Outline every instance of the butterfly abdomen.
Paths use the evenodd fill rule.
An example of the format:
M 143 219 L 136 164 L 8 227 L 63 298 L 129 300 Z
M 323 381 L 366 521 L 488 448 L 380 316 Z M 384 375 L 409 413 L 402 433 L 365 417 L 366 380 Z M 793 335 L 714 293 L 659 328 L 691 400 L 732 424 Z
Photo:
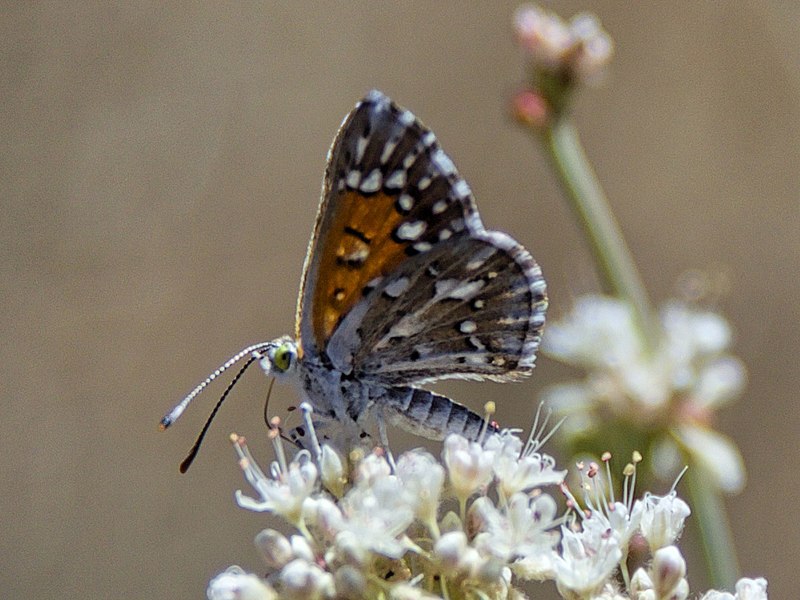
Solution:
M 493 424 L 485 424 L 485 419 L 466 407 L 444 396 L 426 390 L 415 388 L 391 388 L 381 402 L 382 411 L 387 421 L 410 432 L 432 440 L 441 440 L 450 434 L 459 434 L 470 440 L 477 440 L 486 427 L 495 432 L 496 428 Z

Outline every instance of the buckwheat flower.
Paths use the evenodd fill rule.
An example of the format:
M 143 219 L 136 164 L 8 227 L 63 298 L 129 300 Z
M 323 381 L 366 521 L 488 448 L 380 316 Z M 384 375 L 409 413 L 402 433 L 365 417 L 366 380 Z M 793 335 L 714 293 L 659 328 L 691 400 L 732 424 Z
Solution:
M 317 565 L 301 559 L 296 559 L 284 567 L 280 572 L 278 577 L 281 593 L 281 598 L 287 598 L 301 600 L 316 600 L 322 598 L 332 597 L 335 592 L 333 584 L 333 576 Z
M 416 504 L 413 498 L 407 493 L 398 477 L 391 475 L 388 464 L 384 458 L 373 455 L 364 459 L 357 468 L 358 478 L 355 485 L 339 502 L 344 518 L 342 529 L 352 532 L 365 548 L 391 558 L 398 558 L 404 554 L 407 548 L 400 536 L 413 521 Z
M 267 477 L 256 464 L 242 438 L 236 437 L 234 446 L 240 458 L 240 465 L 249 483 L 259 493 L 260 499 L 255 499 L 245 495 L 238 489 L 236 493 L 237 503 L 243 508 L 259 512 L 272 512 L 280 515 L 293 524 L 299 524 L 301 516 L 302 503 L 314 490 L 317 478 L 317 469 L 310 458 L 308 451 L 300 451 L 284 471 L 277 463 L 272 464 L 271 477 Z
M 640 532 L 641 521 L 645 506 L 641 500 L 635 499 L 636 466 L 641 460 L 641 454 L 635 453 L 632 461 L 624 469 L 623 496 L 620 502 L 615 499 L 613 482 L 610 469 L 611 454 L 606 451 L 601 459 L 606 468 L 604 480 L 599 466 L 593 463 L 585 470 L 580 472 L 584 482 L 583 487 L 585 507 L 594 515 L 605 518 L 609 527 L 617 536 L 623 557 L 627 557 L 630 542 L 634 535 Z M 567 488 L 562 488 L 574 508 L 579 505 Z
M 479 550 L 469 545 L 465 534 L 461 531 L 453 531 L 442 535 L 434 545 L 434 555 L 442 569 L 442 573 L 446 575 L 448 588 L 459 587 L 467 581 L 474 581 L 478 578 L 484 583 L 492 584 L 496 583 L 501 574 L 503 562 L 490 552 L 482 554 Z
M 736 593 L 734 594 L 712 590 L 703 595 L 700 600 L 767 600 L 767 581 L 763 578 L 752 579 L 746 578 L 742 578 L 736 584 L 735 589 Z
M 560 322 L 551 323 L 543 345 L 543 350 L 558 360 L 585 369 L 586 377 L 582 380 L 565 383 L 545 390 L 544 399 L 557 415 L 567 419 L 562 431 L 572 439 L 594 436 L 604 422 L 615 421 L 621 426 L 634 427 L 651 438 L 653 470 L 663 474 L 674 473 L 686 463 L 683 453 L 688 453 L 709 475 L 709 481 L 725 492 L 736 492 L 744 485 L 744 464 L 734 443 L 711 427 L 713 412 L 741 394 L 746 379 L 742 362 L 728 353 L 732 337 L 728 323 L 720 315 L 677 302 L 667 303 L 661 312 L 661 332 L 656 340 L 646 338 L 629 305 L 619 299 L 590 295 L 578 299 L 571 315 Z
M 343 494 L 346 477 L 344 465 L 342 460 L 338 453 L 328 444 L 321 445 L 320 460 L 319 458 L 321 480 L 323 484 L 334 496 L 339 497 Z
M 273 570 L 278 570 L 290 562 L 295 556 L 292 546 L 287 538 L 282 534 L 272 529 L 265 529 L 258 534 L 255 539 L 256 546 L 260 551 L 268 567 Z
M 357 534 L 349 530 L 343 530 L 336 535 L 333 544 L 333 549 L 336 561 L 353 566 L 362 566 L 368 564 L 372 557 L 369 548 L 366 547 L 362 540 L 358 538 Z M 328 562 L 334 562 L 333 555 L 327 557 Z
M 555 460 L 548 455 L 537 452 L 539 443 L 530 443 L 524 448 L 521 440 L 510 429 L 488 439 L 485 445 L 486 450 L 495 453 L 492 466 L 502 501 L 518 492 L 530 490 L 534 488 L 557 484 L 562 482 L 566 474 L 566 470 L 560 471 L 555 469 Z
M 323 540 L 332 541 L 338 533 L 344 529 L 344 522 L 345 518 L 340 508 L 329 498 L 322 496 L 308 498 L 303 504 L 302 513 L 304 522 L 323 538 Z
M 428 593 L 416 586 L 407 584 L 400 583 L 392 587 L 387 596 L 388 600 L 439 600 L 439 596 Z
M 397 475 L 404 486 L 407 494 L 415 499 L 415 514 L 435 536 L 439 530 L 436 518 L 445 476 L 444 468 L 429 453 L 418 450 L 403 453 L 397 462 Z
M 608 35 L 602 28 L 596 17 L 585 13 L 577 15 L 569 22 L 562 20 L 559 16 L 536 5 L 523 5 L 516 12 L 514 18 L 514 28 L 519 42 L 534 67 L 552 73 L 562 73 L 567 80 L 581 79 L 590 81 L 602 72 L 613 56 L 613 43 Z
M 641 519 L 641 532 L 653 551 L 673 544 L 677 539 L 682 531 L 686 519 L 691 513 L 688 505 L 673 491 L 663 497 L 647 493 L 644 498 L 644 508 Z
M 207 590 L 207 599 L 212 600 L 271 600 L 279 597 L 274 590 L 255 575 L 246 573 L 239 566 L 232 566 L 209 582 Z
M 674 546 L 665 546 L 654 553 L 652 565 L 650 569 L 653 583 L 653 587 L 657 598 L 667 598 L 677 600 L 685 600 L 689 593 L 688 583 L 685 578 L 686 572 L 686 564 L 679 550 Z
M 561 526 L 561 551 L 552 558 L 557 588 L 563 597 L 571 599 L 587 599 L 599 594 L 616 569 L 622 556 L 617 537 L 598 513 L 583 520 L 581 531 L 576 531 L 566 526 Z
M 494 453 L 486 450 L 477 442 L 471 442 L 458 435 L 449 435 L 444 441 L 443 457 L 448 473 L 450 484 L 456 496 L 463 505 L 468 497 L 490 482 L 493 474 L 492 467 Z
M 629 596 L 622 593 L 618 590 L 613 585 L 607 584 L 601 592 L 595 596 L 593 596 L 592 600 L 629 600 Z M 636 598 L 636 600 L 647 600 L 649 599 L 643 598 Z
M 749 579 L 751 578 L 742 578 L 737 582 L 735 587 L 737 600 L 767 600 L 767 581 L 763 578 Z
M 639 567 L 634 573 L 628 586 L 632 597 L 637 599 L 648 600 L 655 598 L 655 594 L 653 581 L 645 568 Z
M 513 94 L 511 107 L 513 117 L 522 124 L 538 129 L 545 127 L 551 118 L 551 110 L 546 99 L 542 95 L 542 94 L 530 89 L 522 89 Z
M 743 489 L 746 481 L 746 473 L 743 459 L 733 440 L 702 424 L 686 423 L 675 428 L 674 432 L 684 448 L 696 459 L 698 466 L 702 468 L 709 481 L 717 488 L 731 494 L 737 493 Z M 660 451 L 658 457 L 664 456 Z M 663 464 L 664 472 L 667 464 Z
M 560 59 L 566 52 L 573 41 L 567 26 L 558 16 L 536 5 L 523 5 L 518 8 L 514 16 L 514 25 L 518 40 L 521 46 L 528 52 L 542 65 L 555 69 Z
M 464 570 L 464 563 L 469 560 L 467 557 L 468 552 L 477 553 L 474 549 L 470 548 L 468 542 L 466 534 L 460 530 L 443 533 L 433 546 L 434 554 L 437 558 L 444 569 L 450 572 L 454 572 Z
M 503 562 L 511 562 L 512 571 L 526 579 L 544 579 L 553 575 L 552 554 L 559 541 L 558 526 L 561 522 L 557 515 L 557 505 L 550 495 L 538 494 L 532 498 L 523 493 L 519 492 L 513 495 L 503 507 L 499 508 L 486 496 L 479 497 L 471 505 L 468 514 L 469 529 L 477 532 L 474 539 L 474 546 L 483 557 L 495 557 Z
M 337 569 L 334 574 L 334 584 L 338 598 L 364 598 L 368 589 L 366 577 L 362 570 L 350 564 L 346 564 Z

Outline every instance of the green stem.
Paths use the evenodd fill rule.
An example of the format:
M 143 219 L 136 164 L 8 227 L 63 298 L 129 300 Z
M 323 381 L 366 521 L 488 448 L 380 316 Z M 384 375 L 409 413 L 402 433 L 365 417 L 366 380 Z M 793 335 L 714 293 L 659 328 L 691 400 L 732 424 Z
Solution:
M 686 478 L 694 518 L 692 520 L 698 528 L 712 588 L 733 590 L 739 571 L 733 538 L 724 504 L 716 489 L 708 483 L 708 477 L 704 476 L 702 467 L 696 466 L 688 470 Z
M 628 302 L 633 309 L 647 340 L 654 342 L 658 339 L 659 328 L 644 286 L 599 182 L 584 152 L 576 130 L 567 117 L 560 117 L 542 132 L 550 158 L 570 201 L 571 206 L 584 230 L 596 260 L 604 291 Z

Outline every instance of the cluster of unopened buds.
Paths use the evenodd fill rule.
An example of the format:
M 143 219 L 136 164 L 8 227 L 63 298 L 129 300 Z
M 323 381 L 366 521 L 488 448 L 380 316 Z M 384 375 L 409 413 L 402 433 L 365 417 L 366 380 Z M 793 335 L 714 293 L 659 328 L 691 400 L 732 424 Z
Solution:
M 556 469 L 554 459 L 541 452 L 544 428 L 535 426 L 526 442 L 509 429 L 476 442 L 452 434 L 444 442 L 441 461 L 423 450 L 411 450 L 394 459 L 385 452 L 354 450 L 346 458 L 326 444 L 297 452 L 289 462 L 276 427 L 271 431 L 277 457 L 266 474 L 258 466 L 241 437 L 231 436 L 244 475 L 256 492 L 256 498 L 237 492 L 237 501 L 242 508 L 279 515 L 295 532 L 287 536 L 271 528 L 256 535 L 256 544 L 267 565 L 265 578 L 233 566 L 209 582 L 208 597 L 213 600 L 296 598 L 303 600 L 349 598 L 525 598 L 525 589 L 543 581 L 554 581 L 562 597 L 572 599 L 686 599 L 689 592 L 684 559 L 675 544 L 690 509 L 673 491 L 663 496 L 633 497 L 637 457 L 626 467 L 624 497 L 617 501 L 611 491 L 609 456 L 604 456 L 605 468 L 592 464 L 581 468 L 581 501 L 576 498 L 564 482 L 566 471 Z M 709 592 L 703 600 L 753 600 L 767 598 L 764 580 L 741 580 L 735 596 Z M 629 576 L 626 566 L 629 548 L 633 539 L 646 541 L 653 560 Z M 555 490 L 566 499 L 563 512 L 547 489 Z M 302 407 L 309 424 L 310 407 Z
M 523 49 L 529 67 L 530 77 L 527 85 L 514 96 L 513 108 L 516 118 L 524 123 L 538 127 L 544 126 L 560 109 L 576 84 L 593 82 L 601 76 L 613 55 L 614 47 L 610 37 L 603 29 L 596 17 L 586 13 L 577 15 L 568 22 L 563 20 L 557 15 L 536 5 L 523 5 L 517 10 L 514 20 L 514 28 L 519 45 Z

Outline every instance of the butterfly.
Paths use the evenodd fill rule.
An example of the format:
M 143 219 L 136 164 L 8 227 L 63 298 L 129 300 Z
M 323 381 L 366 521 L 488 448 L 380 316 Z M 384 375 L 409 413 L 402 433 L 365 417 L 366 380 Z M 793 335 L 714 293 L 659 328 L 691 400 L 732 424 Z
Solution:
M 411 112 L 400 107 L 379 91 L 370 91 L 344 119 L 329 152 L 317 216 L 303 270 L 297 308 L 295 338 L 284 337 L 246 347 L 219 368 L 161 420 L 162 429 L 174 422 L 199 391 L 243 357 L 259 361 L 267 375 L 296 382 L 302 398 L 311 404 L 318 425 L 335 425 L 340 437 L 348 440 L 362 435 L 371 418 L 381 426 L 385 421 L 432 440 L 454 432 L 475 440 L 486 420 L 453 400 L 418 386 L 445 378 L 515 380 L 532 372 L 544 324 L 547 303 L 546 286 L 540 268 L 526 249 L 507 234 L 484 229 L 471 190 L 435 137 Z

